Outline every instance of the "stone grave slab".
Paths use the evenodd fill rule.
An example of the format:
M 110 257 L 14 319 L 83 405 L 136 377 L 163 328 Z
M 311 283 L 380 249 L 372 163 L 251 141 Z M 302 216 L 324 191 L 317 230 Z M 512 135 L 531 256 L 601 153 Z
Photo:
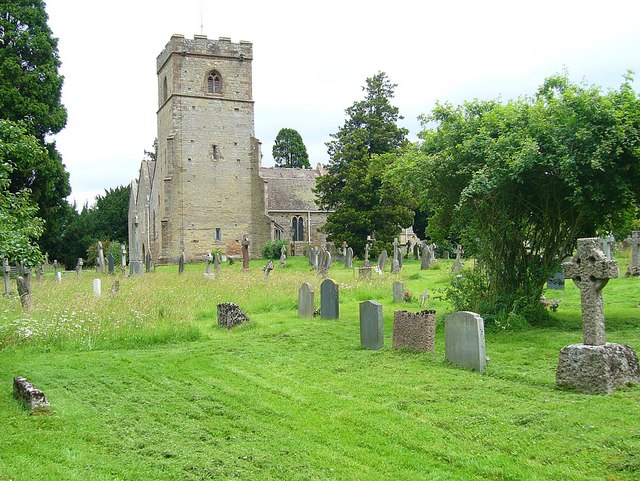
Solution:
M 486 353 L 485 342 L 484 321 L 482 317 L 475 313 L 467 311 L 460 311 L 452 313 L 445 321 L 445 357 L 447 361 L 454 365 L 475 370 L 480 372 L 484 372 L 486 367 Z
M 404 286 L 403 282 L 399 281 L 397 281 L 393 283 L 393 302 L 397 303 L 399 302 L 403 302 L 404 300 Z
M 313 318 L 315 307 L 315 294 L 313 288 L 310 284 L 305 282 L 301 286 L 298 293 L 298 316 L 302 318 Z
M 339 290 L 338 285 L 333 279 L 325 279 L 321 284 L 320 291 L 321 295 L 320 306 L 320 313 L 322 318 L 327 319 L 339 319 Z
M 377 350 L 382 349 L 384 344 L 383 313 L 383 307 L 380 303 L 370 300 L 359 303 L 360 325 L 360 338 L 362 349 Z

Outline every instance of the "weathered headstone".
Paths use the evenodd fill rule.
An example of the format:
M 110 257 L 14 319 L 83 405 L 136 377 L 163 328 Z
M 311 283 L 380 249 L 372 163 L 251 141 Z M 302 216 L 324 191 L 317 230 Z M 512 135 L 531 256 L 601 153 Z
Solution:
M 221 254 L 218 252 L 216 252 L 214 256 L 214 269 L 217 273 L 220 269 L 222 260 L 221 259 Z
M 404 300 L 404 286 L 403 282 L 399 281 L 397 281 L 393 283 L 393 302 L 397 303 L 398 302 L 403 302 Z
M 24 273 L 23 276 L 17 276 L 17 288 L 20 299 L 21 304 L 24 309 L 29 309 L 31 306 L 31 297 L 30 284 L 28 278 L 29 273 Z
M 561 271 L 554 274 L 547 282 L 547 289 L 554 290 L 564 290 L 565 286 L 565 279 L 564 272 Z
M 285 266 L 287 257 L 286 254 L 286 246 L 284 243 L 281 247 L 280 263 L 279 261 L 280 266 Z
M 419 259 L 421 255 L 420 244 L 417 242 L 413 244 L 413 252 L 414 260 L 418 260 Z
M 241 242 L 242 252 L 243 266 L 243 270 L 246 270 L 245 271 L 249 269 L 249 249 L 250 241 L 248 235 L 249 234 L 245 234 Z
M 4 258 L 3 263 L 4 288 L 4 295 L 7 296 L 11 295 L 12 291 L 11 290 L 10 271 L 10 267 L 9 262 L 7 258 Z
M 54 277 L 55 275 L 58 271 L 58 261 L 56 260 L 54 260 L 53 265 Z
M 365 245 L 365 248 L 364 265 L 368 267 L 370 265 L 369 256 L 370 247 L 371 247 L 368 241 L 367 242 Z
M 372 273 L 373 269 L 371 266 L 362 266 L 357 268 L 358 273 L 358 277 L 361 279 L 369 279 L 372 277 Z
M 392 273 L 397 273 L 397 272 L 393 272 L 394 266 L 394 261 L 397 261 L 398 264 L 398 273 L 402 266 L 402 255 L 401 251 L 399 247 L 399 242 L 398 238 L 394 238 L 393 245 L 392 271 Z
M 386 250 L 387 249 L 383 250 L 378 259 L 378 268 L 380 272 L 384 272 L 384 270 L 388 261 L 388 255 Z
M 346 250 L 345 263 L 345 268 L 349 269 L 353 268 L 353 249 L 349 246 Z
M 321 264 L 319 267 L 319 274 L 324 277 L 327 277 L 329 273 L 330 267 L 332 262 L 332 258 L 331 253 L 325 250 L 323 252 Z
M 313 246 L 309 246 L 308 253 L 309 264 L 310 266 L 314 266 L 314 262 L 315 256 L 314 248 Z
M 102 242 L 98 240 L 97 244 L 98 258 L 97 256 L 98 262 L 98 272 L 103 273 L 105 272 L 105 260 Z
M 148 250 L 145 257 L 145 271 L 146 273 L 150 273 L 152 269 L 153 265 L 153 260 L 150 252 Z
M 425 242 L 422 249 L 421 264 L 421 270 L 424 270 L 429 269 L 432 261 L 433 255 L 432 247 Z
M 614 256 L 615 237 L 610 232 L 608 235 L 601 239 L 603 253 L 604 253 L 607 260 L 613 260 Z
M 59 283 L 63 282 L 62 281 L 62 272 L 59 272 L 59 271 L 55 273 L 55 281 Z
M 221 303 L 217 305 L 217 314 L 219 327 L 226 327 L 227 329 L 231 329 L 237 325 L 250 322 L 250 320 L 238 305 L 229 301 L 228 303 Z
M 383 313 L 383 308 L 381 304 L 375 301 L 370 300 L 359 303 L 360 323 L 360 338 L 362 349 L 377 350 L 382 349 L 384 344 Z
M 78 277 L 80 277 L 82 273 L 82 268 L 84 263 L 82 258 L 79 258 L 77 262 L 76 271 Z
M 400 271 L 400 266 L 399 262 L 397 258 L 394 258 L 392 261 L 392 266 L 391 273 L 394 274 L 398 274 Z
M 640 276 L 640 231 L 633 231 L 631 237 L 627 241 L 631 249 L 631 257 L 629 265 L 625 275 L 630 276 Z
M 464 264 L 461 260 L 461 259 L 463 251 L 462 245 L 458 244 L 456 250 L 456 259 L 453 265 L 452 266 L 452 272 L 456 273 L 461 271 L 464 266 Z
M 110 275 L 114 275 L 115 273 L 115 261 L 114 257 L 112 253 L 109 253 L 108 257 L 107 258 L 108 274 Z
M 120 285 L 120 281 L 119 280 L 115 280 L 111 288 L 111 292 L 113 295 L 117 295 L 119 292 Z
M 556 383 L 558 387 L 575 389 L 584 393 L 610 393 L 619 385 L 640 382 L 640 369 L 636 352 L 630 346 L 606 342 L 603 298 L 602 290 L 609 280 L 618 276 L 618 267 L 616 262 L 607 260 L 599 238 L 583 238 L 578 240 L 577 253 L 571 261 L 563 263 L 565 276 L 572 279 L 580 291 L 584 343 L 565 346 L 560 352 L 556 376 Z
M 443 256 L 443 257 L 445 260 L 449 260 L 450 256 L 450 255 L 449 251 L 444 251 Z
M 40 282 L 42 281 L 43 271 L 43 266 L 41 265 L 37 267 L 36 272 L 36 277 L 38 282 Z
M 15 377 L 13 380 L 13 396 L 18 400 L 25 404 L 30 409 L 38 409 L 50 407 L 50 404 L 43 392 L 32 384 L 24 377 Z
M 314 295 L 314 291 L 311 285 L 305 282 L 301 286 L 299 290 L 298 301 L 298 316 L 304 318 L 313 318 L 315 306 Z
M 204 258 L 205 260 L 205 276 L 210 276 L 211 274 L 211 265 L 213 261 L 213 255 L 209 252 L 208 251 Z
M 421 302 L 421 308 L 425 306 L 426 302 L 429 298 L 430 297 L 428 293 L 426 287 L 423 291 L 422 295 L 420 296 Z
M 393 348 L 403 348 L 419 350 L 434 351 L 435 347 L 435 311 L 431 310 L 425 310 L 418 312 L 411 312 L 403 310 L 394 311 L 393 342 Z
M 179 274 L 183 274 L 185 269 L 185 254 L 186 253 L 182 252 L 178 260 L 178 272 Z
M 100 297 L 101 295 L 101 279 L 93 279 L 93 293 L 95 297 Z
M 480 372 L 484 372 L 486 367 L 486 355 L 484 325 L 484 321 L 482 317 L 475 313 L 467 311 L 460 311 L 452 313 L 445 321 L 445 357 L 447 361 L 455 365 L 475 370 Z
M 337 283 L 331 279 L 326 279 L 321 283 L 320 292 L 321 296 L 320 303 L 320 313 L 322 318 L 327 319 L 335 319 L 339 318 L 339 288 Z
M 266 278 L 268 277 L 270 272 L 274 269 L 274 265 L 273 260 L 269 260 L 268 262 L 263 269 L 264 274 L 264 278 Z
M 122 243 L 121 248 L 121 274 L 124 275 L 126 271 L 127 260 L 126 253 L 126 245 Z

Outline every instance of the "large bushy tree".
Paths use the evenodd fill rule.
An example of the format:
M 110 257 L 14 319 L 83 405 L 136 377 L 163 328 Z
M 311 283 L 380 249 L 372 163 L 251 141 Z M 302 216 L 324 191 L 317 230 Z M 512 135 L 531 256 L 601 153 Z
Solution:
M 484 310 L 534 314 L 545 282 L 559 267 L 561 260 L 572 253 L 577 237 L 592 236 L 617 228 L 629 219 L 640 197 L 640 103 L 628 77 L 618 89 L 603 94 L 599 88 L 573 84 L 564 74 L 547 78 L 535 96 L 503 103 L 495 101 L 472 101 L 456 107 L 446 104 L 438 105 L 430 116 L 424 118 L 425 125 L 437 124 L 421 132 L 422 144 L 406 156 L 394 173 L 402 173 L 424 204 L 432 213 L 427 230 L 436 241 L 448 238 L 461 238 L 478 253 L 485 271 Z
M 27 132 L 36 137 L 47 152 L 34 165 L 16 162 L 10 176 L 10 191 L 16 193 L 29 189 L 31 197 L 38 205 L 38 215 L 45 220 L 45 232 L 40 241 L 43 250 L 49 250 L 55 244 L 57 234 L 52 234 L 69 214 L 69 206 L 65 199 L 70 193 L 69 177 L 53 142 L 48 141 L 48 135 L 60 132 L 66 123 L 67 116 L 66 111 L 60 100 L 63 78 L 58 71 L 60 64 L 57 47 L 57 42 L 47 24 L 48 18 L 43 0 L 0 0 L 0 116 L 4 119 L 24 122 Z
M 295 129 L 287 128 L 282 128 L 277 134 L 274 145 L 272 149 L 272 153 L 276 166 L 290 168 L 310 168 L 310 164 L 306 147 L 300 135 Z
M 398 156 L 407 143 L 407 130 L 396 125 L 400 117 L 398 108 L 391 104 L 396 85 L 391 83 L 384 72 L 380 72 L 366 80 L 365 99 L 356 102 L 346 110 L 347 118 L 344 124 L 327 144 L 330 159 L 327 174 L 318 179 L 316 192 L 319 204 L 326 210 L 331 210 L 324 228 L 329 240 L 339 243 L 345 241 L 358 253 L 362 253 L 368 236 L 374 233 L 379 247 L 390 242 L 402 227 L 407 227 L 412 224 L 413 213 L 407 205 L 406 197 L 401 189 L 395 190 L 391 185 L 389 190 L 382 190 L 383 173 L 396 162 Z

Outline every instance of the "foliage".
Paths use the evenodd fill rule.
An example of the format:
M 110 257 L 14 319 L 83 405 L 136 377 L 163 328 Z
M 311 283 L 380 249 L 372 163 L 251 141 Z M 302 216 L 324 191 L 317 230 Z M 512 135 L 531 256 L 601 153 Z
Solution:
M 371 251 L 374 255 L 390 243 L 401 227 L 411 226 L 413 217 L 405 190 L 393 184 L 383 185 L 383 173 L 395 163 L 399 154 L 407 144 L 407 130 L 396 125 L 397 121 L 402 118 L 397 107 L 392 106 L 390 102 L 394 94 L 395 84 L 390 83 L 385 73 L 380 72 L 366 81 L 364 100 L 357 101 L 346 110 L 347 118 L 344 124 L 327 144 L 330 159 L 327 174 L 318 179 L 316 189 L 317 199 L 322 208 L 331 211 L 323 230 L 328 233 L 328 239 L 339 245 L 345 240 L 359 256 L 363 254 L 367 236 L 374 234 L 378 242 Z
M 63 78 L 58 72 L 60 61 L 58 57 L 57 44 L 48 26 L 44 2 L 40 0 L 20 0 L 16 1 L 0 1 L 0 116 L 5 119 L 24 122 L 25 130 L 37 138 L 47 155 L 39 156 L 36 163 L 31 159 L 20 159 L 14 163 L 9 190 L 15 194 L 29 188 L 31 198 L 38 206 L 38 216 L 45 220 L 45 232 L 40 241 L 41 249 L 55 254 L 56 229 L 68 213 L 68 203 L 64 200 L 70 193 L 69 177 L 54 143 L 46 141 L 46 136 L 60 132 L 65 125 L 67 117 L 66 110 L 60 101 Z
M 152 147 L 153 150 L 150 151 L 144 150 L 144 157 L 146 160 L 150 160 L 154 162 L 157 160 L 157 154 L 158 144 L 157 137 L 156 137 L 153 142 Z
M 306 147 L 300 135 L 295 129 L 287 128 L 282 128 L 277 135 L 272 150 L 272 154 L 277 167 L 296 168 L 310 168 L 310 164 Z
M 596 87 L 574 85 L 566 76 L 558 75 L 548 78 L 533 98 L 523 98 L 505 103 L 478 100 L 456 107 L 446 104 L 439 104 L 430 116 L 422 118 L 426 129 L 420 134 L 423 143 L 413 148 L 393 174 L 396 180 L 403 177 L 414 186 L 414 192 L 433 214 L 429 222 L 428 232 L 436 243 L 460 237 L 467 251 L 477 251 L 488 277 L 486 295 L 497 311 L 516 312 L 529 308 L 537 309 L 544 284 L 565 256 L 571 254 L 576 238 L 594 235 L 615 229 L 626 221 L 638 202 L 640 179 L 640 104 L 628 76 L 618 90 L 604 94 Z M 428 122 L 435 122 L 436 128 L 426 128 Z
M 282 246 L 288 247 L 288 240 L 273 240 L 265 243 L 262 249 L 263 259 L 279 259 L 281 255 L 281 250 Z
M 28 134 L 22 124 L 4 120 L 0 120 L 0 260 L 6 257 L 13 262 L 21 262 L 30 267 L 37 265 L 41 262 L 42 256 L 36 242 L 43 229 L 43 221 L 37 217 L 37 206 L 30 200 L 30 191 L 26 188 L 14 193 L 9 191 L 10 176 L 16 162 L 33 165 L 47 154 L 34 136 Z

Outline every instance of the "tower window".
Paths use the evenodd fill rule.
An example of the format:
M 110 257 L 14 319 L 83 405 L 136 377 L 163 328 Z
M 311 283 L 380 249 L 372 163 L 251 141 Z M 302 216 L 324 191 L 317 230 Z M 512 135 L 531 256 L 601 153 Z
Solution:
M 292 237 L 293 241 L 304 241 L 304 219 L 300 216 L 294 216 L 292 220 Z
M 221 241 L 221 228 L 215 228 L 215 240 L 217 241 Z
M 208 77 L 207 82 L 207 93 L 213 93 L 218 94 L 222 93 L 221 76 L 216 72 L 211 72 Z
M 168 96 L 168 85 L 166 76 L 165 76 L 163 81 L 162 94 L 162 100 L 163 102 L 167 100 Z

